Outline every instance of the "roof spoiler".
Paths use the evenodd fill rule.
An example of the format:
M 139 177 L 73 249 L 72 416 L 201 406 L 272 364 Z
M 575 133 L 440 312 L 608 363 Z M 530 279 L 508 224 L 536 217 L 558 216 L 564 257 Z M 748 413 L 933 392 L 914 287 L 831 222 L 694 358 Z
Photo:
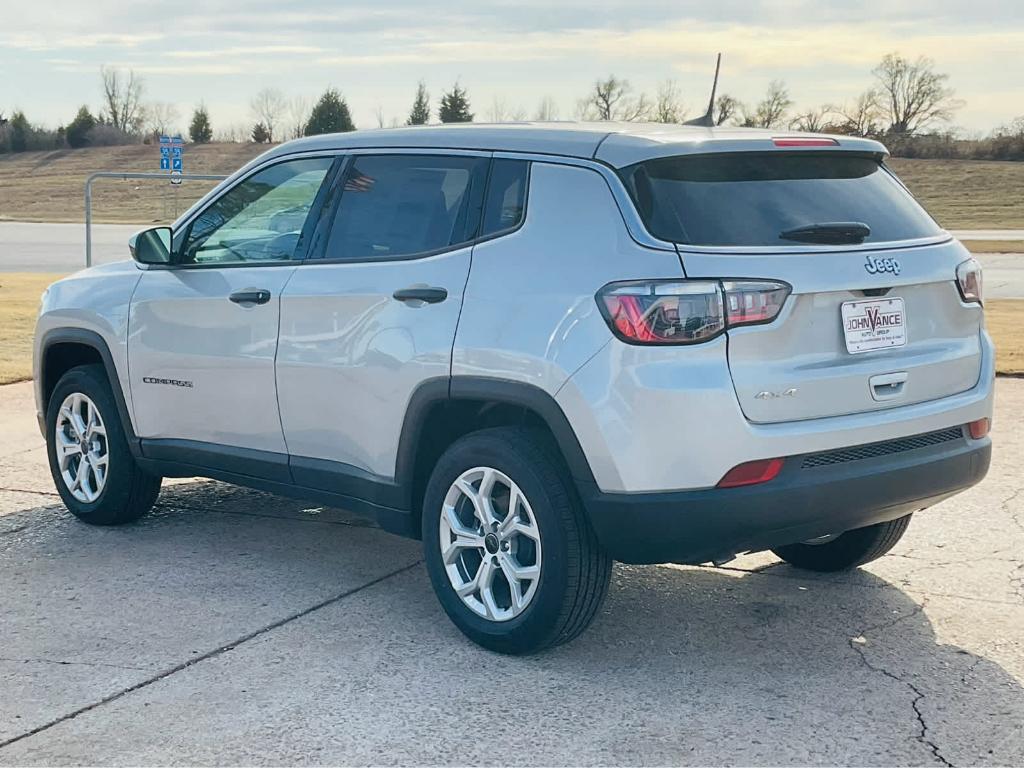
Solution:
M 684 125 L 704 127 L 715 127 L 714 114 L 715 99 L 721 59 L 721 53 L 718 53 L 717 58 L 713 83 L 709 102 L 707 112 L 700 117 L 685 122 Z

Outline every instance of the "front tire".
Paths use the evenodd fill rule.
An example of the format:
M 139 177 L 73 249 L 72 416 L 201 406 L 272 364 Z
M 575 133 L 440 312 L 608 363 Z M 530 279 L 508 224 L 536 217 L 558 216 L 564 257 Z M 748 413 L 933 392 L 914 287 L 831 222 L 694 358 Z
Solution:
M 832 572 L 851 569 L 880 558 L 891 550 L 901 538 L 909 525 L 912 514 L 897 519 L 849 531 L 823 543 L 800 543 L 779 547 L 772 550 L 776 555 L 795 567 L 818 572 Z
M 160 490 L 161 478 L 142 471 L 132 457 L 113 394 L 104 368 L 98 365 L 87 365 L 71 369 L 60 378 L 50 397 L 46 417 L 48 461 L 55 486 L 68 510 L 82 521 L 94 525 L 117 525 L 137 520 L 153 506 Z
M 483 430 L 457 440 L 438 460 L 426 488 L 422 524 L 425 560 L 435 593 L 451 620 L 467 637 L 489 650 L 509 654 L 526 654 L 569 641 L 582 632 L 594 618 L 608 589 L 612 560 L 603 552 L 567 478 L 563 462 L 544 434 L 531 429 L 503 427 Z

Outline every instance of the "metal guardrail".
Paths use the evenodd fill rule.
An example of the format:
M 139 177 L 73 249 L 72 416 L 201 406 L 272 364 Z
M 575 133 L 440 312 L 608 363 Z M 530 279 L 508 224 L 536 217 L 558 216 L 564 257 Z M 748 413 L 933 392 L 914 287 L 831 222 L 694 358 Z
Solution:
M 86 239 L 86 267 L 90 267 L 92 263 L 92 242 L 91 233 L 92 217 L 91 213 L 92 191 L 92 184 L 94 180 L 101 178 L 113 178 L 125 180 L 130 179 L 147 179 L 168 180 L 172 178 L 166 173 L 143 173 L 102 171 L 93 173 L 87 178 L 85 185 L 85 217 Z M 220 181 L 228 177 L 223 175 L 199 174 L 175 174 L 173 178 L 177 180 L 195 180 Z

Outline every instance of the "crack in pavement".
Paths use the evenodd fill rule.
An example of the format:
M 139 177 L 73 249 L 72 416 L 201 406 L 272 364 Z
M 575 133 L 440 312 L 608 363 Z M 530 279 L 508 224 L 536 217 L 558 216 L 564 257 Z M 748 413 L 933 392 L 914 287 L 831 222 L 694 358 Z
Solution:
M 876 665 L 869 661 L 865 652 L 864 645 L 856 643 L 852 638 L 847 644 L 857 653 L 865 667 L 874 672 L 885 676 L 904 685 L 912 691 L 914 695 L 911 705 L 920 729 L 917 740 L 928 748 L 936 759 L 943 765 L 953 768 L 953 764 L 943 756 L 937 744 L 928 738 L 928 727 L 920 706 L 926 695 L 916 685 L 883 667 Z M 923 614 L 927 600 L 925 599 L 912 611 L 904 616 L 874 625 L 862 630 L 859 634 L 859 638 L 867 638 L 868 634 L 892 627 L 897 624 Z
M 1015 512 L 1010 509 L 1011 503 L 1015 501 L 1022 492 L 1024 492 L 1024 487 L 1013 488 L 1013 493 L 1000 503 L 1000 507 L 1010 518 L 1021 531 L 1024 532 L 1024 523 L 1020 516 L 1021 512 Z M 1024 563 L 1019 560 L 1016 563 L 1015 573 L 1020 575 L 1013 575 L 1010 579 L 1010 584 L 1014 591 L 1014 596 L 1024 601 Z
M 343 600 L 357 593 L 418 567 L 423 561 L 417 560 L 412 563 L 373 579 L 359 586 L 349 589 L 244 635 L 228 643 L 188 660 L 137 683 L 122 689 L 99 700 L 65 714 L 25 732 L 0 742 L 0 750 L 29 737 L 33 736 L 165 679 L 209 659 L 215 658 L 267 633 Z
M 31 494 L 55 497 L 59 497 L 59 494 L 55 492 L 44 491 L 40 491 L 28 489 L 0 487 L 0 492 L 7 492 Z
M 72 661 L 48 659 L 44 658 L 35 658 L 19 659 L 7 657 L 0 657 L 0 662 L 21 663 L 37 663 L 50 664 L 64 666 L 82 666 L 100 668 L 109 668 L 134 671 L 152 672 L 153 668 L 130 666 L 97 662 Z

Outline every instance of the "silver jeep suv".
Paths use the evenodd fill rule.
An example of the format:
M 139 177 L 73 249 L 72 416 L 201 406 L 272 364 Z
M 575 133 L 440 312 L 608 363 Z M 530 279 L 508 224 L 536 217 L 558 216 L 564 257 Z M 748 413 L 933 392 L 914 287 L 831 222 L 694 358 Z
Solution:
M 54 481 L 70 512 L 90 524 L 132 522 L 154 505 L 162 477 L 201 476 L 308 499 L 374 516 L 385 530 L 422 539 L 428 573 L 444 610 L 465 635 L 496 652 L 525 653 L 572 639 L 592 621 L 608 588 L 611 563 L 722 563 L 738 553 L 770 549 L 794 566 L 822 571 L 852 568 L 885 554 L 905 531 L 911 515 L 981 480 L 989 466 L 994 352 L 984 328 L 979 265 L 923 209 L 885 166 L 885 147 L 866 139 L 734 129 L 604 124 L 519 125 L 397 129 L 312 137 L 274 147 L 218 186 L 173 224 L 140 232 L 130 243 L 134 260 L 89 269 L 52 285 L 43 298 L 35 345 L 36 397 Z

